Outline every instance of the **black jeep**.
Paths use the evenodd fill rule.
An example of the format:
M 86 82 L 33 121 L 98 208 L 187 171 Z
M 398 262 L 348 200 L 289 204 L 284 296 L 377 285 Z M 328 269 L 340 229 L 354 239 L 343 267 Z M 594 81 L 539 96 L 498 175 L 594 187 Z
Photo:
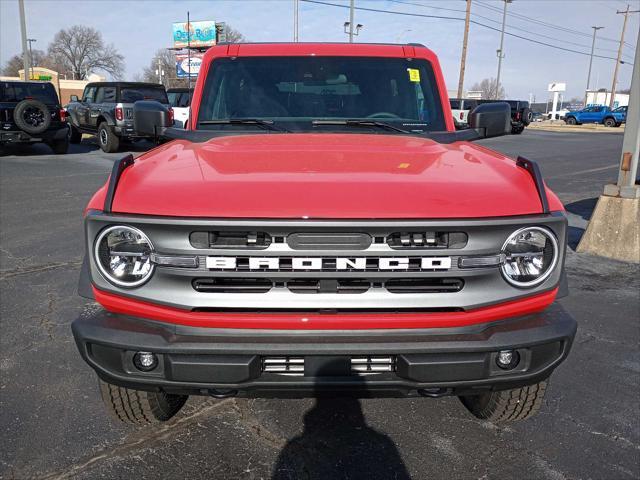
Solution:
M 169 107 L 169 103 L 164 86 L 160 84 L 133 82 L 100 82 L 88 84 L 85 88 L 81 100 L 74 96 L 70 97 L 72 101 L 67 107 L 71 129 L 71 143 L 79 143 L 83 133 L 97 135 L 99 144 L 102 150 L 106 152 L 114 152 L 118 150 L 121 140 L 134 140 L 151 137 L 136 134 L 133 122 L 133 106 L 135 102 L 142 100 L 155 100 Z
M 69 130 L 65 120 L 65 112 L 60 104 L 58 96 L 53 84 L 46 82 L 26 81 L 0 81 L 0 147 L 11 144 L 24 143 L 45 143 L 51 147 L 56 154 L 67 154 L 69 143 Z

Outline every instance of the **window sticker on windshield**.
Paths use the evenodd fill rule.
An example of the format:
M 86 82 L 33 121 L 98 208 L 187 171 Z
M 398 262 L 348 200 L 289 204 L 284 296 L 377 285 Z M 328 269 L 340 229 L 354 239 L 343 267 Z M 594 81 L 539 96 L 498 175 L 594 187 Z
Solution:
M 408 68 L 407 70 L 409 74 L 409 78 L 411 82 L 420 82 L 420 73 L 419 69 Z

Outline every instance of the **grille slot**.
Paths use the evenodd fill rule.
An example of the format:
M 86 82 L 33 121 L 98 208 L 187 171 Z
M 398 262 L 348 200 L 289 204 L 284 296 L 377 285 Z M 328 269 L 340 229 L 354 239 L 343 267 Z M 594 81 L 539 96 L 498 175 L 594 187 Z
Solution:
M 389 292 L 398 294 L 407 293 L 451 293 L 460 291 L 464 285 L 464 280 L 456 278 L 418 278 L 414 279 L 392 279 L 385 282 L 385 287 Z
M 266 293 L 273 287 L 273 283 L 270 279 L 252 278 L 199 278 L 192 281 L 194 289 L 199 292 L 216 293 Z
M 204 249 L 210 248 L 219 249 L 267 249 L 272 242 L 272 237 L 268 233 L 255 231 L 199 231 L 191 233 L 189 237 L 191 245 L 195 248 Z
M 262 371 L 266 373 L 271 373 L 295 376 L 304 376 L 304 357 L 282 356 L 275 356 L 273 357 L 262 357 Z
M 324 279 L 320 280 L 310 279 L 299 279 L 294 280 L 290 280 L 285 284 L 289 290 L 294 293 L 309 294 L 326 293 L 353 294 L 364 293 L 370 289 L 372 283 L 367 280 L 353 279 Z
M 351 358 L 351 370 L 352 374 L 378 374 L 386 372 L 391 372 L 395 371 L 396 357 L 394 356 L 355 356 Z
M 386 242 L 389 247 L 393 249 L 427 249 L 431 248 L 438 249 L 446 249 L 444 248 L 457 249 L 463 248 L 467 245 L 468 238 L 467 234 L 463 232 L 444 232 L 425 231 L 421 232 L 395 232 L 387 236 Z
M 337 251 L 342 250 L 364 250 L 370 247 L 373 240 L 370 234 L 363 233 L 293 233 L 288 235 L 286 240 L 289 247 L 295 250 L 333 250 Z

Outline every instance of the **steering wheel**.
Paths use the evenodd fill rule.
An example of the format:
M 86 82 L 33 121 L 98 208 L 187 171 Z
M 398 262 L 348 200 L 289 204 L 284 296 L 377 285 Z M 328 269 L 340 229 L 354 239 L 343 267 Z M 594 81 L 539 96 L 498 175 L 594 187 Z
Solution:
M 393 113 L 387 112 L 377 112 L 367 116 L 366 118 L 370 118 L 374 119 L 379 118 L 401 118 L 401 117 Z

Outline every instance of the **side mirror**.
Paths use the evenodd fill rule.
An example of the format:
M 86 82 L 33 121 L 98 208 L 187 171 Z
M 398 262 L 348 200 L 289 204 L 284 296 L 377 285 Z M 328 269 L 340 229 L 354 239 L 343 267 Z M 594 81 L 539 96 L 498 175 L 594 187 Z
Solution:
M 138 135 L 156 136 L 160 135 L 162 128 L 171 127 L 173 123 L 172 117 L 168 108 L 156 101 L 138 101 L 134 103 L 133 111 L 134 129 Z
M 471 128 L 475 130 L 481 138 L 485 138 L 499 136 L 511 133 L 511 108 L 509 104 L 505 102 L 493 102 L 478 105 L 469 115 L 469 124 Z
M 70 97 L 70 101 L 73 102 L 78 102 L 79 100 L 77 95 L 71 95 Z

